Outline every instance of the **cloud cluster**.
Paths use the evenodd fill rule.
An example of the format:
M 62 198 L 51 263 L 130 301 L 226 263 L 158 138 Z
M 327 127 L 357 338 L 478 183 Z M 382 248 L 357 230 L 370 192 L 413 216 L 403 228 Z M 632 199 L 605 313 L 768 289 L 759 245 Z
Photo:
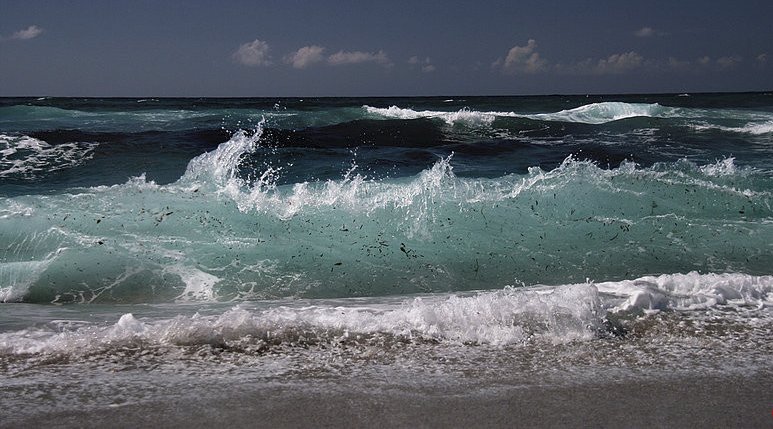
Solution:
M 614 53 L 602 58 L 588 58 L 573 62 L 554 62 L 542 56 L 535 39 L 528 39 L 525 44 L 512 46 L 506 53 L 491 64 L 492 69 L 506 75 L 530 75 L 542 73 L 595 76 L 618 75 L 637 71 L 660 72 L 680 72 L 721 71 L 734 69 L 744 62 L 744 58 L 737 55 L 730 55 L 713 59 L 707 56 L 691 60 L 671 57 L 664 59 L 646 58 L 634 50 L 620 53 Z M 340 50 L 328 55 L 325 47 L 318 45 L 308 45 L 282 56 L 282 62 L 296 69 L 306 69 L 319 64 L 334 67 L 362 64 L 373 64 L 388 69 L 395 65 L 385 51 L 354 51 Z M 255 38 L 254 41 L 242 44 L 232 55 L 236 62 L 249 66 L 270 66 L 274 64 L 270 52 L 271 48 L 267 42 Z M 407 61 L 410 69 L 427 73 L 436 72 L 436 67 L 430 57 L 411 56 Z M 34 25 L 13 34 L 13 39 L 29 39 L 38 36 L 43 30 Z M 633 33 L 638 37 L 662 36 L 667 34 L 646 25 Z M 750 61 L 760 67 L 767 67 L 768 53 L 761 53 Z
M 586 71 L 592 74 L 618 74 L 633 70 L 641 66 L 644 61 L 643 57 L 634 51 L 630 51 L 622 54 L 614 54 L 605 59 L 601 59 L 594 65 Z
M 728 69 L 734 67 L 743 61 L 742 57 L 736 55 L 734 56 L 729 56 L 721 57 L 717 59 L 717 64 L 723 69 Z
M 633 51 L 617 54 L 613 54 L 605 58 L 597 59 L 590 58 L 574 63 L 566 64 L 562 63 L 556 64 L 552 67 L 552 71 L 560 74 L 577 75 L 612 75 L 621 74 L 639 69 L 646 64 L 646 60 L 639 54 Z
M 644 57 L 633 51 L 611 55 L 606 58 L 598 59 L 589 58 L 573 64 L 550 64 L 548 60 L 544 59 L 537 50 L 537 42 L 533 39 L 529 39 L 526 45 L 521 46 L 517 45 L 512 47 L 504 58 L 500 58 L 491 64 L 493 68 L 499 70 L 505 74 L 533 74 L 541 72 L 553 72 L 565 74 L 588 75 L 604 75 L 624 73 L 638 68 L 644 64 Z
M 326 48 L 316 45 L 308 45 L 301 48 L 282 57 L 282 61 L 297 69 L 304 69 L 324 61 L 331 66 L 336 66 L 367 63 L 372 63 L 387 67 L 392 67 L 393 63 L 382 49 L 376 52 L 348 51 L 341 50 L 326 57 L 324 55 Z M 258 39 L 242 44 L 232 55 L 236 62 L 249 66 L 268 66 L 273 64 L 269 51 L 270 47 L 267 42 Z
M 604 58 L 589 58 L 571 63 L 552 63 L 541 56 L 537 49 L 537 42 L 533 39 L 529 39 L 525 45 L 515 45 L 507 51 L 507 55 L 498 59 L 491 64 L 493 69 L 505 74 L 516 75 L 543 73 L 553 73 L 567 75 L 617 75 L 632 72 L 637 70 L 660 71 L 676 71 L 680 72 L 708 70 L 721 71 L 735 68 L 744 61 L 743 57 L 736 55 L 725 56 L 715 59 L 705 56 L 693 61 L 671 57 L 666 60 L 647 59 L 635 51 L 612 54 Z M 653 35 L 664 35 L 649 27 L 644 27 L 635 33 L 638 37 L 649 37 Z M 755 61 L 758 66 L 764 66 L 767 61 L 767 53 L 762 53 L 757 56 Z
M 672 71 L 724 71 L 733 69 L 745 62 L 744 58 L 739 55 L 732 55 L 730 56 L 724 56 L 714 59 L 709 56 L 704 56 L 694 60 L 684 59 L 669 58 L 667 65 L 664 68 L 662 64 L 653 63 L 657 65 L 662 69 L 665 68 Z M 767 54 L 763 53 L 758 55 L 755 59 L 756 64 L 760 66 L 764 66 L 767 59 Z

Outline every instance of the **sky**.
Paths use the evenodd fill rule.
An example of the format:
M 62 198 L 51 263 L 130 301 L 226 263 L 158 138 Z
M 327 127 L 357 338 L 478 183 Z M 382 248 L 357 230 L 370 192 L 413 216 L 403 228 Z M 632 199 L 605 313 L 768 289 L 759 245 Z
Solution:
M 773 91 L 773 0 L 645 1 L 635 0 L 497 1 L 413 0 L 213 1 L 131 0 L 72 1 L 0 0 L 0 96 L 145 96 L 232 97 L 490 95 L 760 91 Z

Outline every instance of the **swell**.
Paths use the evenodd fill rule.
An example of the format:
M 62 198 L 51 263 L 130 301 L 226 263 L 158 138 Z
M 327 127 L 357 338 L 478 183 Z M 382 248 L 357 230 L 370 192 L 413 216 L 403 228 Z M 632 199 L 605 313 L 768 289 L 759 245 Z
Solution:
M 369 119 L 430 119 L 452 126 L 476 129 L 489 128 L 499 120 L 526 119 L 545 124 L 555 122 L 594 125 L 603 125 L 635 118 L 651 118 L 664 120 L 673 125 L 698 129 L 714 129 L 729 133 L 742 133 L 754 135 L 770 134 L 773 115 L 769 110 L 750 110 L 741 108 L 681 106 L 672 98 L 662 100 L 671 104 L 616 101 L 580 102 L 580 98 L 554 99 L 547 98 L 533 105 L 544 105 L 547 110 L 534 111 L 534 106 L 516 98 L 506 99 L 502 103 L 491 104 L 491 99 L 473 99 L 469 105 L 464 105 L 456 110 L 437 110 L 436 106 L 443 105 L 444 109 L 454 108 L 460 104 L 430 103 L 410 98 L 410 104 L 426 105 L 427 109 L 404 107 L 394 104 L 381 107 L 367 105 L 357 108 L 346 105 L 358 100 L 325 100 L 317 104 L 296 100 L 281 100 L 271 103 L 264 99 L 206 101 L 202 100 L 155 100 L 123 100 L 113 103 L 108 101 L 77 103 L 65 101 L 45 106 L 26 104 L 0 106 L 0 129 L 17 132 L 29 132 L 50 129 L 75 128 L 92 131 L 176 131 L 205 124 L 219 123 L 230 130 L 256 125 L 264 117 L 284 131 L 330 126 Z M 576 107 L 559 110 L 549 110 L 553 106 L 560 106 L 568 103 Z M 388 99 L 372 101 L 388 103 L 401 100 Z M 486 107 L 506 108 L 486 111 Z

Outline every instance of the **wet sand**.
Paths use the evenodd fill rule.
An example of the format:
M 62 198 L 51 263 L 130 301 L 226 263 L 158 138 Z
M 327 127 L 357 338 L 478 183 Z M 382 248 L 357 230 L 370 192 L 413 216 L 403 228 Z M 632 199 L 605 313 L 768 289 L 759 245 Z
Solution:
M 75 410 L 15 418 L 13 410 L 5 409 L 0 427 L 167 427 L 173 428 L 216 427 L 716 427 L 773 428 L 773 374 L 765 373 L 743 376 L 706 375 L 671 378 L 665 381 L 651 380 L 595 384 L 543 385 L 520 385 L 500 380 L 495 388 L 481 388 L 482 384 L 449 386 L 395 385 L 380 383 L 375 388 L 367 388 L 368 380 L 308 380 L 300 383 L 239 386 L 227 394 L 216 387 L 211 391 L 198 388 L 162 401 L 106 407 L 84 411 Z

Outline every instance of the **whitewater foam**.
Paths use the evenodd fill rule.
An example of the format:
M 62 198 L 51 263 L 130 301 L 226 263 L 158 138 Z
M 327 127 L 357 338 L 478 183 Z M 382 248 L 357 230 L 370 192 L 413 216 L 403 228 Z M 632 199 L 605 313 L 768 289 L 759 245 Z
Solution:
M 224 346 L 234 343 L 277 344 L 285 342 L 296 345 L 335 344 L 345 341 L 369 341 L 386 336 L 412 342 L 436 342 L 448 344 L 483 344 L 502 346 L 544 342 L 551 344 L 593 340 L 603 334 L 607 312 L 698 311 L 721 306 L 767 308 L 773 307 L 773 276 L 754 276 L 743 274 L 690 274 L 671 274 L 619 281 L 530 288 L 512 288 L 463 294 L 426 295 L 397 301 L 386 299 L 355 300 L 284 302 L 251 305 L 244 303 L 216 315 L 177 316 L 171 319 L 139 318 L 126 313 L 110 326 L 82 322 L 0 333 L 0 354 L 64 354 L 78 356 L 136 344 L 146 347 L 202 345 Z
M 755 135 L 756 136 L 762 136 L 773 133 L 773 121 L 767 121 L 763 122 L 750 122 L 740 127 L 731 127 L 712 124 L 707 123 L 693 124 L 692 128 L 698 131 L 719 130 L 721 131 Z
M 0 177 L 7 178 L 17 178 L 32 179 L 54 171 L 73 168 L 81 165 L 93 157 L 93 153 L 98 143 L 85 143 L 77 142 L 60 144 L 53 146 L 44 141 L 24 135 L 16 136 L 0 134 Z
M 522 291 L 510 288 L 493 292 L 482 292 L 469 296 L 426 296 L 396 304 L 378 304 L 366 305 L 356 302 L 340 305 L 276 306 L 264 310 L 254 309 L 240 305 L 217 316 L 180 316 L 164 320 L 139 320 L 131 314 L 124 314 L 115 324 L 108 326 L 76 325 L 76 329 L 60 332 L 46 328 L 0 333 L 0 354 L 54 353 L 81 355 L 134 343 L 142 343 L 148 346 L 207 344 L 221 344 L 253 338 L 259 341 L 298 341 L 299 336 L 311 343 L 321 342 L 332 343 L 364 336 L 391 336 L 410 341 L 437 341 L 455 344 L 466 343 L 500 345 L 517 344 L 531 341 L 564 342 L 595 338 L 603 317 L 595 287 L 588 285 L 574 285 L 551 290 Z
M 461 109 L 457 111 L 448 112 L 442 111 L 429 111 L 431 110 L 420 111 L 392 106 L 385 108 L 378 108 L 365 105 L 363 109 L 370 114 L 388 118 L 402 119 L 434 118 L 443 120 L 448 125 L 464 124 L 469 125 L 489 125 L 495 120 L 497 116 L 512 116 L 512 113 L 509 114 L 500 112 L 481 112 L 468 109 Z
M 637 279 L 614 282 L 604 282 L 594 284 L 600 292 L 621 297 L 622 301 L 614 309 L 618 311 L 645 310 L 699 310 L 721 305 L 765 307 L 773 306 L 773 276 L 754 276 L 742 274 L 700 274 L 695 271 L 685 274 L 669 274 L 657 276 L 648 276 Z
M 192 267 L 183 266 L 179 265 L 168 266 L 164 268 L 164 272 L 167 272 L 179 276 L 185 285 L 185 289 L 175 300 L 181 302 L 194 301 L 215 301 L 215 295 L 214 286 L 221 280 L 213 275 Z

